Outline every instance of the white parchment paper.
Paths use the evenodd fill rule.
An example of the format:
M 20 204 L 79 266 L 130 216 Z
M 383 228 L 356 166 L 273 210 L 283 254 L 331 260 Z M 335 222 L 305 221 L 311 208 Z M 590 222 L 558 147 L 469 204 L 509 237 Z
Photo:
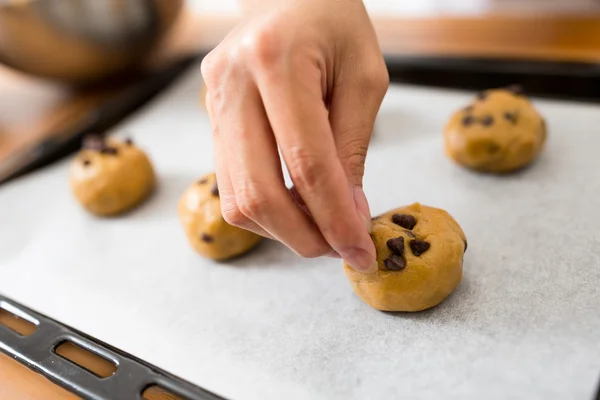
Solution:
M 502 177 L 474 174 L 453 165 L 443 154 L 441 130 L 450 113 L 467 102 L 472 94 L 403 86 L 392 87 L 383 105 L 367 162 L 365 186 L 374 214 L 416 201 L 446 209 L 461 223 L 469 239 L 462 284 L 442 305 L 419 314 L 390 314 L 372 310 L 353 294 L 338 261 L 330 259 L 302 260 L 279 244 L 270 241 L 246 257 L 223 265 L 204 260 L 190 250 L 179 225 L 175 205 L 184 188 L 213 166 L 208 119 L 198 106 L 199 74 L 194 70 L 170 91 L 117 129 L 117 134 L 128 133 L 151 155 L 160 179 L 160 188 L 144 206 L 121 218 L 97 219 L 83 212 L 70 194 L 67 178 L 68 160 L 0 188 L 0 293 L 233 400 L 308 399 L 591 399 L 600 373 L 600 107 L 575 103 L 535 100 L 550 127 L 549 142 L 537 163 L 521 173 Z

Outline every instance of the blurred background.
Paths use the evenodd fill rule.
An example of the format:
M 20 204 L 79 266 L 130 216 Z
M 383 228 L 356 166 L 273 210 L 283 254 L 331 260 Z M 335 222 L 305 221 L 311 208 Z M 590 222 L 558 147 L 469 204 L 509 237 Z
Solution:
M 239 20 L 242 8 L 236 0 L 0 0 L 0 184 L 57 159 L 76 149 L 83 134 L 94 132 L 102 133 L 162 91 L 184 71 L 197 65 L 203 55 L 216 45 Z M 530 94 L 594 101 L 600 99 L 600 0 L 422 0 L 418 1 L 364 0 L 365 4 L 372 17 L 387 63 L 392 81 L 467 89 L 481 89 L 513 83 L 521 83 Z

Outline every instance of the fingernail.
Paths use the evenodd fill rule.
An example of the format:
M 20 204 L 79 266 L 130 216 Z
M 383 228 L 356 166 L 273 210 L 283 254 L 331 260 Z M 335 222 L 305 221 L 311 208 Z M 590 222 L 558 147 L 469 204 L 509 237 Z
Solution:
M 354 269 L 361 272 L 374 272 L 377 268 L 377 263 L 373 255 L 372 255 L 367 251 L 363 249 L 359 248 L 352 248 L 342 252 L 342 256 L 345 261 Z

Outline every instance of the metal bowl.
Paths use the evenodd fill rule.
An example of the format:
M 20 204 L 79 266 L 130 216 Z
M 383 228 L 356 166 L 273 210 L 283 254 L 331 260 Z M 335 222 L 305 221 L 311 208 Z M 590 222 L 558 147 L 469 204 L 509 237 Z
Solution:
M 182 7 L 184 0 L 0 0 L 0 62 L 19 70 L 42 77 L 75 83 L 84 83 L 98 80 L 118 73 L 139 65 L 154 48 L 174 22 Z

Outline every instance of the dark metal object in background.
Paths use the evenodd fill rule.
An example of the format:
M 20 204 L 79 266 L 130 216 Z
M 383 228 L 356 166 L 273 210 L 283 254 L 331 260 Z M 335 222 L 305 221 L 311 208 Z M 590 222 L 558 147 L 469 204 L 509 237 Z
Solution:
M 510 85 L 516 83 L 524 87 L 526 94 L 543 97 L 592 102 L 600 102 L 600 64 L 500 59 L 434 57 L 412 56 L 391 56 L 386 56 L 386 62 L 390 75 L 391 81 L 412 84 L 470 90 L 482 90 Z
M 19 70 L 35 75 L 73 83 L 86 83 L 117 74 L 142 63 L 175 21 L 182 7 L 183 0 L 42 0 L 12 1 L 0 0 L 0 62 Z
M 70 128 L 64 132 L 56 133 L 49 138 L 21 151 L 11 155 L 7 160 L 0 165 L 0 184 L 44 166 L 65 156 L 79 149 L 82 137 L 91 133 L 101 134 L 129 115 L 163 90 L 192 65 L 197 61 L 198 57 L 191 57 L 174 64 L 163 70 L 142 76 L 122 92 L 102 104 L 96 109 L 91 110 L 84 122 Z
M 99 400 L 123 400 L 142 399 L 142 391 L 151 385 L 156 385 L 187 400 L 226 400 L 221 397 L 194 385 L 120 350 L 67 326 L 61 324 L 0 295 L 0 307 L 24 319 L 37 322 L 37 330 L 28 336 L 22 336 L 0 324 L 0 350 L 19 362 L 64 388 L 86 399 Z M 100 378 L 55 353 L 55 348 L 65 341 L 69 341 L 118 365 L 115 375 L 105 378 Z

